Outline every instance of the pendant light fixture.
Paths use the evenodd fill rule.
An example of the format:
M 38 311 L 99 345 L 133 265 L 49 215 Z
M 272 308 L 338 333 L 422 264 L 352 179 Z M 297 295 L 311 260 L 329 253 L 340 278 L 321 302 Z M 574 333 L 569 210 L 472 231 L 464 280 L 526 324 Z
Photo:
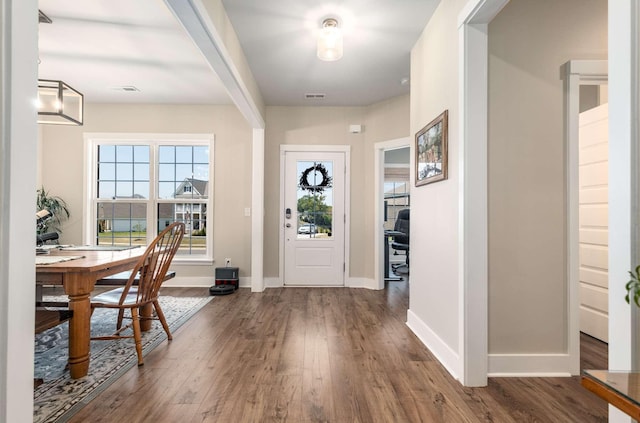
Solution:
M 83 111 L 84 99 L 81 93 L 62 81 L 56 80 L 38 79 L 38 92 L 37 107 L 38 117 L 37 122 L 40 124 L 51 124 L 72 125 L 83 126 Z M 39 23 L 51 24 L 52 20 L 43 12 L 39 9 Z M 40 58 L 37 63 L 40 64 Z
M 38 113 L 38 123 L 45 124 L 75 125 L 79 126 L 83 126 L 83 94 L 62 81 L 58 80 L 52 80 L 38 79 L 38 101 L 37 105 Z
M 328 18 L 323 21 L 319 37 L 317 43 L 317 56 L 320 60 L 327 61 L 336 61 L 343 57 L 343 39 L 341 30 L 338 26 L 338 21 L 334 18 Z

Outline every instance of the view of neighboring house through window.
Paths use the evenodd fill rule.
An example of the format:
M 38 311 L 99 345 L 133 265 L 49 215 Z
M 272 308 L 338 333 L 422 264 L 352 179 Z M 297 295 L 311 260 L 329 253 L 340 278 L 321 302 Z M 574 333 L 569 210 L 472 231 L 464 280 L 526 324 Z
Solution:
M 385 221 L 384 228 L 388 230 L 393 230 L 397 219 L 397 215 L 399 211 L 410 207 L 410 188 L 409 184 L 410 148 L 408 147 L 385 151 L 384 180 L 384 213 Z
M 388 181 L 384 181 L 384 196 L 385 216 L 386 218 L 384 226 L 385 229 L 393 230 L 396 222 L 398 213 L 399 211 L 410 207 L 410 196 L 408 186 L 408 182 Z
M 211 200 L 210 184 L 212 140 L 198 141 L 190 140 L 182 142 L 152 141 L 134 141 L 130 140 L 110 141 L 92 140 L 95 154 L 94 189 L 91 196 L 95 223 L 91 229 L 96 245 L 145 245 L 167 226 L 176 221 L 186 223 L 186 232 L 177 255 L 196 257 L 211 257 L 211 232 L 207 230 L 208 212 Z

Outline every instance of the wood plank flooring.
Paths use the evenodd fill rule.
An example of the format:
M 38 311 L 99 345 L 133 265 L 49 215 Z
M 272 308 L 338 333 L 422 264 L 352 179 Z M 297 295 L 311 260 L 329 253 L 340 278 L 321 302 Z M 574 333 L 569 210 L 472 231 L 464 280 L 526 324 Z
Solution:
M 386 290 L 302 288 L 267 289 L 263 294 L 242 289 L 231 295 L 216 298 L 175 333 L 173 342 L 161 344 L 145 358 L 145 365 L 131 370 L 74 416 L 71 422 L 301 422 L 369 423 L 374 422 L 506 422 L 607 422 L 607 405 L 580 385 L 579 378 L 491 378 L 487 388 L 465 388 L 454 380 L 405 325 L 408 302 L 408 282 L 391 282 Z M 584 336 L 583 357 L 589 368 L 606 368 L 606 345 Z M 207 295 L 207 289 L 166 289 L 162 291 L 169 295 Z

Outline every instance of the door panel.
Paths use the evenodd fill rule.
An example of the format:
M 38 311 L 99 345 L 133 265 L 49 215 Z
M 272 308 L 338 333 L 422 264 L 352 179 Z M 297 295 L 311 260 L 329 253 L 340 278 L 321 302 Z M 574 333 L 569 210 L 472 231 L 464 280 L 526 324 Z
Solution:
M 291 286 L 344 286 L 344 230 L 345 226 L 344 197 L 345 154 L 338 152 L 315 152 L 285 152 L 284 169 L 285 222 L 284 235 L 284 284 Z
M 608 341 L 608 172 L 608 108 L 606 104 L 580 114 L 579 151 L 579 231 L 580 253 L 580 326 L 581 331 L 604 341 Z

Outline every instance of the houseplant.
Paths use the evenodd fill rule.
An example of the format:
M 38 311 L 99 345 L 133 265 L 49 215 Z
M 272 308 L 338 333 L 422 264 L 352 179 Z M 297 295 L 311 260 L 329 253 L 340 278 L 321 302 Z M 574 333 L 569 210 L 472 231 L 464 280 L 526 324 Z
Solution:
M 48 210 L 53 215 L 52 218 L 42 224 L 37 233 L 57 232 L 61 232 L 60 227 L 63 221 L 69 218 L 70 214 L 67 203 L 61 197 L 50 195 L 43 186 L 37 190 L 36 208 L 36 212 L 42 210 Z
M 631 278 L 626 284 L 627 294 L 625 297 L 626 302 L 630 304 L 630 297 L 633 296 L 633 300 L 636 305 L 640 308 L 640 264 L 635 269 L 635 271 L 628 271 Z

